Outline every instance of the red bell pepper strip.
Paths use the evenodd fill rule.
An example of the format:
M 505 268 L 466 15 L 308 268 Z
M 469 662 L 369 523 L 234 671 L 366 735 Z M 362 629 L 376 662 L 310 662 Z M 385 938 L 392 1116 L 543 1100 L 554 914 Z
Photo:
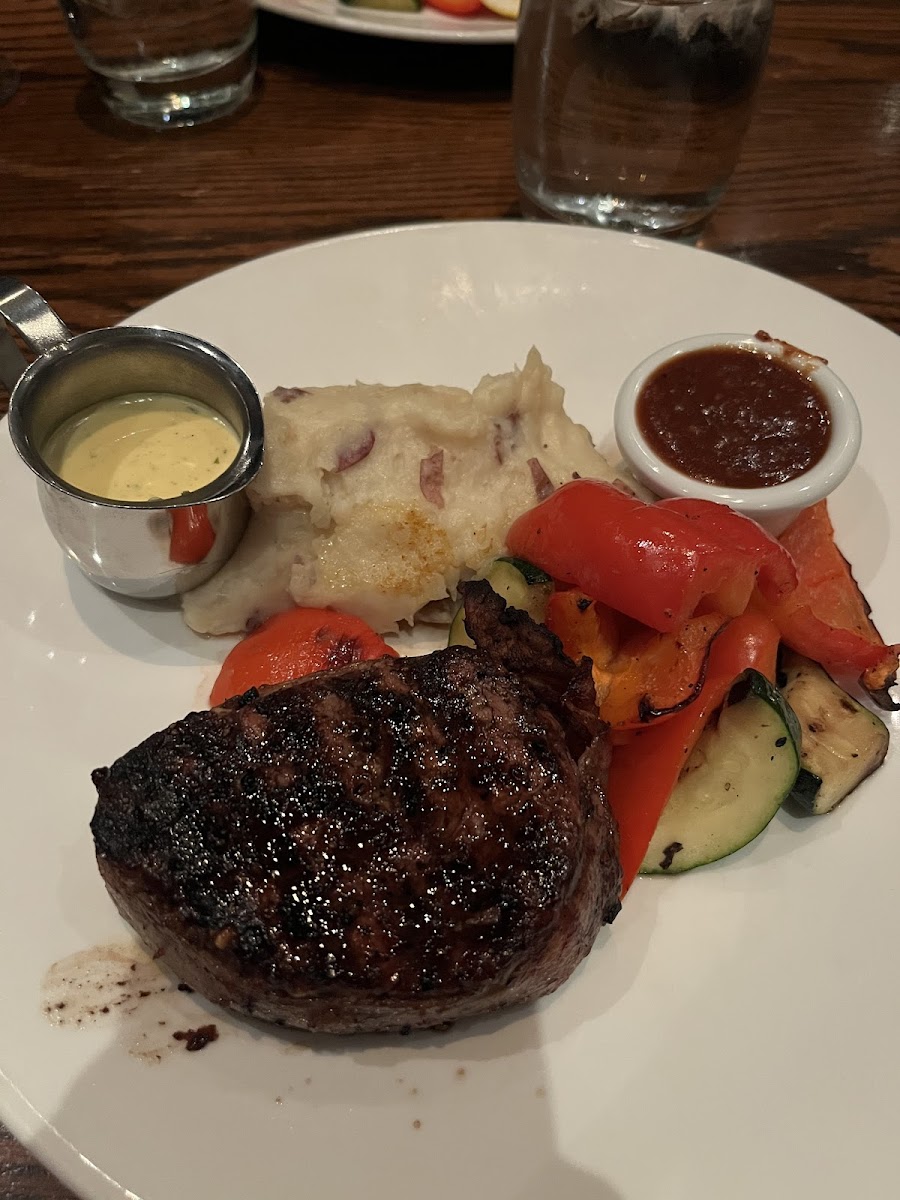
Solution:
M 747 668 L 754 668 L 774 682 L 779 635 L 776 626 L 761 614 L 749 612 L 735 618 L 725 626 L 712 643 L 705 681 L 697 699 L 670 719 L 627 734 L 620 734 L 614 739 L 607 791 L 609 802 L 619 826 L 620 852 L 623 874 L 623 897 L 638 872 L 658 822 L 690 753 L 710 718 L 723 702 L 736 678 Z
M 785 643 L 797 652 L 817 661 L 828 671 L 839 676 L 859 675 L 861 684 L 877 703 L 888 709 L 898 707 L 888 692 L 896 681 L 900 645 L 886 645 L 870 617 L 870 608 L 854 579 L 849 564 L 837 548 L 826 502 L 822 501 L 801 513 L 783 534 L 780 540 L 796 562 L 799 577 L 798 588 L 778 604 L 772 604 L 760 596 L 759 605 L 777 625 Z
M 535 564 L 557 580 L 575 586 L 592 597 L 660 632 L 678 631 L 695 612 L 704 597 L 715 596 L 715 607 L 726 616 L 736 616 L 745 608 L 759 569 L 759 557 L 736 544 L 726 543 L 698 527 L 703 524 L 667 507 L 646 503 L 598 480 L 577 480 L 564 485 L 536 507 L 516 519 L 507 537 L 510 552 Z
M 356 662 L 397 654 L 360 618 L 333 610 L 298 607 L 275 615 L 241 640 L 226 657 L 210 695 L 210 706 L 215 706 L 254 687 L 286 682 L 306 675 Z
M 696 498 L 676 497 L 659 501 L 657 506 L 678 512 L 687 519 L 695 523 L 704 536 L 735 547 L 759 563 L 756 584 L 767 601 L 777 603 L 797 589 L 798 571 L 789 551 L 785 546 L 753 520 L 723 504 Z
M 209 517 L 206 504 L 199 504 L 169 510 L 170 522 L 170 540 L 169 557 L 172 562 L 189 565 L 201 562 L 211 550 L 215 542 L 216 534 Z

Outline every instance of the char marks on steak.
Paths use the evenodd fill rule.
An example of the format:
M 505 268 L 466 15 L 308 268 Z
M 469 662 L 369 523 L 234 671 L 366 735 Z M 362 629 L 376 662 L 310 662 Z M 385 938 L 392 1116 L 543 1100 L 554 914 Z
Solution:
M 391 1031 L 430 1027 L 537 998 L 559 987 L 590 949 L 600 925 L 618 912 L 620 883 L 616 828 L 604 797 L 607 741 L 597 717 L 589 663 L 568 661 L 553 635 L 501 601 L 485 583 L 465 585 L 466 624 L 478 648 L 452 647 L 426 655 L 359 663 L 234 698 L 218 709 L 189 715 L 92 775 L 99 797 L 92 824 L 100 871 L 121 913 L 178 977 L 217 1004 L 288 1026 L 331 1033 Z

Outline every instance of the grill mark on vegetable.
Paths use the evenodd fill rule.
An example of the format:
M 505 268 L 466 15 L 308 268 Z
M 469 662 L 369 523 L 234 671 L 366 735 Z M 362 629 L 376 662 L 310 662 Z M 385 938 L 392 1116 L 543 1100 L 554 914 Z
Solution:
M 711 648 L 728 624 L 727 620 L 713 634 L 706 646 L 706 651 L 697 680 L 691 685 L 691 689 L 681 701 L 674 705 L 658 709 L 653 706 L 652 698 L 646 693 L 639 698 L 637 706 L 639 722 L 648 723 L 662 716 L 678 713 L 696 700 L 705 686 Z M 733 697 L 741 685 L 737 684 L 727 699 L 728 705 L 737 701 Z M 670 611 L 666 610 L 667 615 L 671 615 Z
M 662 860 L 660 862 L 660 869 L 665 870 L 670 869 L 673 863 L 675 855 L 684 848 L 682 843 L 675 841 L 664 848 Z
M 662 716 L 679 712 L 695 701 L 699 695 L 705 682 L 707 666 L 704 661 L 700 675 L 684 698 L 674 705 L 656 709 L 649 694 L 645 694 L 639 698 L 637 706 L 640 723 L 648 723 Z

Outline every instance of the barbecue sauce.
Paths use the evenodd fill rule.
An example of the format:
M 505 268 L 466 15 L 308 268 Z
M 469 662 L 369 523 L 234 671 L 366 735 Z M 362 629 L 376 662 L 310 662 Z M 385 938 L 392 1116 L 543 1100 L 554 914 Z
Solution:
M 825 396 L 809 375 L 784 358 L 737 347 L 719 346 L 692 351 L 663 363 L 647 380 L 637 401 L 636 416 L 639 429 L 651 448 L 666 464 L 696 480 L 723 487 L 746 489 L 769 487 L 797 478 L 818 463 L 826 452 L 831 436 L 831 417 Z

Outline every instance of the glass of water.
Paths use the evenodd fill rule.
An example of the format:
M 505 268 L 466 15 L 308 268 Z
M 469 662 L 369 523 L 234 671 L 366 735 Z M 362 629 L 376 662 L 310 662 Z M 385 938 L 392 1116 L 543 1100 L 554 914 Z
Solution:
M 79 54 L 99 82 L 106 104 L 115 114 L 131 122 L 159 129 L 208 121 L 234 111 L 251 93 L 255 71 L 256 16 L 253 0 L 59 0 Z
M 648 233 L 681 233 L 699 224 L 717 206 L 737 161 L 769 43 L 774 0 L 523 0 L 519 24 L 513 91 L 514 143 L 518 184 L 526 214 Z

